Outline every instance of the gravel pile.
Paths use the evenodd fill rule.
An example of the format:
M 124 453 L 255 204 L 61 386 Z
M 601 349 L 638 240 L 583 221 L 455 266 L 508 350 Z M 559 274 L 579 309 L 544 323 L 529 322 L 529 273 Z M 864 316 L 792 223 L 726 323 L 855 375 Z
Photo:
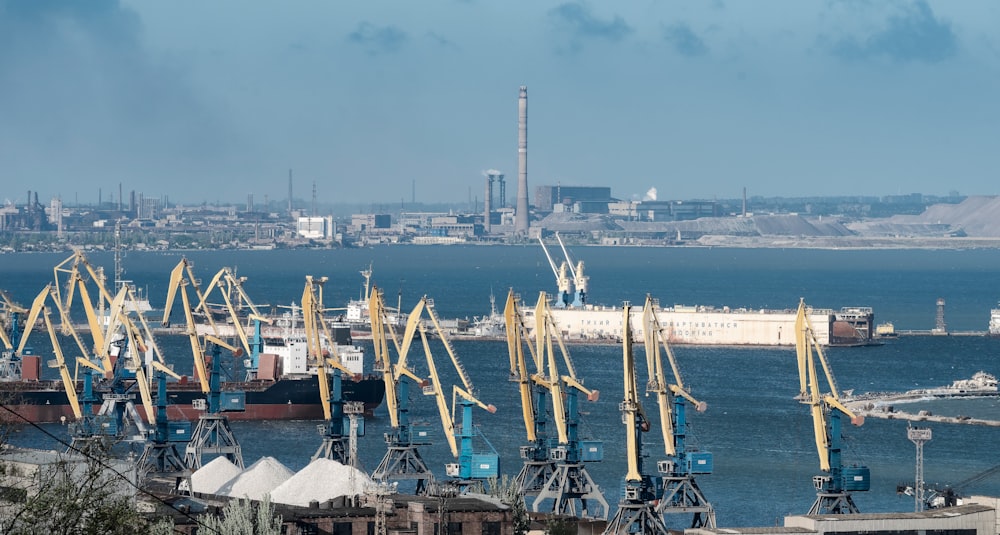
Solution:
M 271 498 L 273 502 L 278 503 L 301 506 L 308 506 L 311 501 L 317 501 L 321 503 L 334 498 L 362 493 L 368 488 L 373 486 L 372 480 L 363 472 L 352 467 L 346 466 L 336 461 L 321 458 L 315 460 L 272 491 Z
M 234 478 L 230 480 L 220 488 L 217 494 L 240 498 L 248 497 L 253 500 L 261 500 L 269 493 L 293 476 L 293 472 L 273 457 L 263 457 Z
M 192 474 L 191 479 L 192 491 L 201 493 L 212 494 L 217 494 L 219 490 L 231 480 L 241 474 L 242 470 L 223 456 L 219 456 L 203 466 Z

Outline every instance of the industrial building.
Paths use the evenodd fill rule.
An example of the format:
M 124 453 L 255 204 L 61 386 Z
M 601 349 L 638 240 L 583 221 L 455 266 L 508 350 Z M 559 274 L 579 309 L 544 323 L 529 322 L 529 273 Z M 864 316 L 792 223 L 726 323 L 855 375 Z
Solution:
M 534 205 L 536 210 L 543 212 L 562 211 L 570 211 L 580 213 L 608 213 L 608 204 L 613 201 L 610 187 L 572 186 L 549 185 L 536 187 Z
M 445 498 L 404 495 L 393 495 L 380 500 L 367 496 L 358 496 L 360 503 L 352 504 L 350 500 L 342 498 L 306 507 L 272 504 L 276 513 L 282 517 L 282 533 L 295 534 L 334 534 L 375 533 L 377 526 L 384 526 L 385 532 L 401 535 L 433 535 L 438 533 L 500 535 L 513 534 L 512 512 L 509 507 L 485 495 L 465 495 Z M 174 531 L 178 533 L 200 533 L 192 517 L 208 513 L 218 513 L 231 498 L 211 495 L 183 496 L 165 494 L 157 497 L 162 501 L 150 502 L 147 510 L 152 518 L 171 517 L 174 523 Z
M 930 510 L 922 512 L 892 513 L 804 515 L 785 517 L 784 527 L 739 527 L 686 529 L 684 535 L 899 535 L 903 534 L 922 535 L 993 535 L 997 534 L 996 513 L 992 507 L 976 504 Z

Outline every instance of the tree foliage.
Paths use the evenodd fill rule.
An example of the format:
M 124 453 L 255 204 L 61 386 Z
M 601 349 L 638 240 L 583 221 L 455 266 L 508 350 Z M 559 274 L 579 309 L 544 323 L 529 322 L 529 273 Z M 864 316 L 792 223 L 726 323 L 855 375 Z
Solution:
M 0 464 L 0 478 L 8 491 L 0 500 L 0 533 L 13 535 L 18 534 L 54 533 L 63 534 L 130 534 L 146 523 L 134 507 L 134 497 L 128 483 L 117 473 L 108 469 L 101 459 L 90 457 L 84 460 L 67 458 L 43 465 L 32 473 L 13 464 Z
M 221 517 L 207 514 L 199 517 L 200 528 L 199 532 L 214 533 L 221 535 L 281 535 L 282 520 L 281 516 L 276 514 L 268 496 L 255 507 L 254 503 L 248 499 L 233 499 L 224 507 Z
M 493 477 L 490 481 L 490 495 L 499 500 L 510 507 L 512 512 L 513 534 L 518 535 L 526 533 L 530 526 L 530 520 L 528 516 L 525 502 L 520 490 L 520 486 L 516 480 L 505 474 L 498 480 Z

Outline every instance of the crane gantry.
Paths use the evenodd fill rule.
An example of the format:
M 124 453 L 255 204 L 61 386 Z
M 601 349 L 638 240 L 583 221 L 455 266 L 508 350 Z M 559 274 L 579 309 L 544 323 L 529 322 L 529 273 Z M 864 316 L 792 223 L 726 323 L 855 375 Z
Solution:
M 856 415 L 841 402 L 832 371 L 817 339 L 803 299 L 799 304 L 796 320 L 796 347 L 800 386 L 799 400 L 810 407 L 821 474 L 812 478 L 818 496 L 807 514 L 838 514 L 859 512 L 851 496 L 850 491 L 867 491 L 870 487 L 870 470 L 865 466 L 843 467 L 841 445 L 842 440 L 841 417 L 848 417 L 853 425 L 863 425 L 863 417 Z M 815 359 L 820 361 L 831 393 L 821 393 Z
M 72 338 L 81 354 L 75 361 L 72 391 L 65 387 L 76 421 L 69 425 L 74 447 L 88 448 L 96 444 L 107 445 L 110 439 L 144 440 L 147 429 L 131 400 L 133 389 L 138 388 L 144 403 L 151 400 L 145 369 L 146 360 L 153 362 L 148 355 L 141 355 L 154 343 L 150 336 L 143 336 L 125 308 L 129 295 L 129 288 L 123 286 L 114 297 L 105 289 L 102 269 L 92 267 L 82 251 L 78 251 L 54 267 L 54 280 L 35 299 L 26 319 L 33 325 L 41 312 L 49 325 L 50 307 L 58 311 L 61 333 Z M 70 317 L 75 300 L 83 304 L 93 344 L 87 347 L 76 331 Z M 97 286 L 100 314 L 94 308 L 84 275 L 88 275 Z M 111 380 L 102 400 L 95 395 L 95 381 Z M 79 397 L 74 389 L 77 379 L 82 379 L 83 391 Z M 22 353 L 28 333 L 26 332 L 16 353 Z M 95 416 L 93 408 L 100 403 L 100 409 Z M 154 416 L 147 407 L 147 420 Z M 136 435 L 127 436 L 134 426 Z M 103 313 L 106 306 L 113 306 L 112 310 Z
M 429 384 L 409 368 L 407 361 L 408 352 L 419 324 L 423 303 L 418 304 L 408 318 L 402 343 L 398 340 L 384 302 L 384 296 L 377 286 L 372 285 L 368 303 L 372 329 L 375 363 L 377 369 L 381 371 L 385 387 L 385 401 L 390 417 L 390 431 L 384 434 L 388 449 L 372 475 L 373 479 L 382 483 L 392 480 L 412 480 L 416 482 L 414 493 L 418 495 L 427 494 L 434 479 L 433 475 L 420 454 L 418 446 L 428 445 L 426 431 L 414 431 L 409 416 L 409 388 L 411 381 L 421 387 Z M 391 339 L 397 355 L 397 363 L 392 365 L 388 344 Z
M 195 406 L 203 410 L 185 450 L 184 465 L 193 470 L 200 468 L 205 454 L 220 454 L 240 468 L 244 467 L 241 447 L 230 427 L 226 411 L 245 411 L 245 391 L 221 391 L 221 354 L 223 347 L 238 357 L 243 352 L 220 338 L 218 329 L 211 315 L 203 309 L 205 298 L 199 287 L 193 271 L 193 264 L 186 259 L 182 259 L 172 270 L 164 309 L 163 324 L 168 324 L 170 313 L 178 292 L 181 297 L 186 326 L 186 331 L 192 351 L 194 366 L 201 390 L 207 399 Z M 201 334 L 194 313 L 202 313 L 211 333 Z M 193 307 L 187 290 L 190 285 L 194 290 L 199 304 Z M 209 351 L 212 355 L 210 371 L 206 355 Z
M 3 321 L 0 325 L 0 368 L 0 381 L 9 380 L 19 380 L 22 376 L 22 368 L 21 355 L 15 351 L 14 343 L 19 341 L 21 333 L 21 318 L 29 311 L 13 301 L 6 291 L 0 290 L 0 317 Z
M 324 440 L 312 459 L 321 458 L 333 460 L 349 466 L 359 466 L 359 461 L 345 439 L 350 433 L 349 427 L 345 430 L 345 405 L 342 386 L 343 374 L 353 377 L 354 373 L 343 364 L 323 316 L 322 287 L 327 280 L 326 276 L 316 279 L 307 275 L 302 297 L 303 322 L 307 343 L 307 357 L 316 365 L 321 403 L 324 415 L 324 423 L 319 427 Z
M 578 393 L 584 394 L 589 401 L 597 401 L 599 392 L 587 389 L 577 375 L 573 363 L 552 317 L 546 293 L 541 291 L 535 310 L 536 327 L 534 345 L 528 340 L 517 298 L 511 289 L 504 309 L 512 379 L 518 383 L 528 444 L 521 447 L 523 466 L 516 479 L 523 493 L 534 498 L 531 508 L 538 513 L 544 502 L 551 500 L 551 513 L 592 516 L 606 519 L 609 511 L 607 502 L 583 463 L 601 461 L 602 444 L 595 441 L 581 441 L 578 432 L 579 420 Z M 556 437 L 547 436 L 545 415 L 550 402 Z M 557 344 L 568 375 L 560 375 L 553 339 Z M 523 347 L 528 348 L 534 368 L 533 374 L 528 368 Z
M 660 516 L 656 511 L 657 488 L 651 477 L 644 472 L 641 433 L 650 431 L 651 425 L 638 395 L 638 384 L 632 345 L 633 331 L 630 323 L 631 305 L 626 302 L 623 307 L 623 331 L 622 336 L 623 358 L 624 397 L 620 405 L 622 420 L 626 429 L 626 461 L 627 469 L 625 477 L 624 493 L 618 505 L 618 509 L 604 531 L 604 535 L 623 535 L 637 533 L 656 535 L 666 535 L 668 531 Z
M 684 385 L 677 361 L 667 341 L 656 313 L 657 305 L 651 296 L 647 296 L 643 312 L 643 331 L 648 374 L 647 392 L 656 394 L 666 458 L 656 464 L 662 479 L 656 511 L 662 515 L 673 514 L 693 514 L 691 528 L 705 527 L 711 529 L 716 525 L 714 507 L 706 500 L 693 475 L 712 473 L 712 458 L 711 453 L 688 449 L 685 443 L 687 429 L 686 406 L 689 401 L 698 412 L 705 412 L 706 404 L 695 399 Z M 674 382 L 669 384 L 664 369 L 661 346 L 668 359 Z
M 435 397 L 441 423 L 452 454 L 458 462 L 446 464 L 446 475 L 453 478 L 446 484 L 464 493 L 472 484 L 484 482 L 499 475 L 499 455 L 482 434 L 478 433 L 473 422 L 473 408 L 478 407 L 490 413 L 496 413 L 496 406 L 479 401 L 472 382 L 458 356 L 450 344 L 434 309 L 432 300 L 424 296 L 415 307 L 407 323 L 407 333 L 413 328 L 419 333 L 426 358 L 429 376 L 422 394 Z M 445 386 L 440 377 L 429 342 L 427 328 L 419 319 L 425 310 L 434 332 L 444 347 L 461 384 L 451 384 L 451 404 L 449 409 Z M 473 440 L 478 436 L 486 443 L 487 450 L 476 451 Z M 461 410 L 461 418 L 456 424 L 457 408 Z M 403 350 L 408 345 L 404 334 Z

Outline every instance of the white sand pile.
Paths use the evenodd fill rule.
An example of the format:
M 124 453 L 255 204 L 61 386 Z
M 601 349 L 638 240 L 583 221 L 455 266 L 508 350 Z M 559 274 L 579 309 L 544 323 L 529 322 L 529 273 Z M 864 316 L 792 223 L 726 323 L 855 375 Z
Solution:
M 240 498 L 248 497 L 253 500 L 259 500 L 293 476 L 293 472 L 273 457 L 263 457 L 220 488 L 217 494 Z
M 321 458 L 315 460 L 272 491 L 271 498 L 273 502 L 292 505 L 308 506 L 310 501 L 314 500 L 321 503 L 337 497 L 362 493 L 373 484 L 370 478 L 363 472 L 352 467 L 346 466 L 336 461 Z M 353 472 L 353 489 L 351 478 Z
M 241 474 L 242 470 L 231 462 L 224 455 L 216 458 L 193 473 L 191 479 L 193 492 L 216 494 L 219 490 L 231 480 Z

